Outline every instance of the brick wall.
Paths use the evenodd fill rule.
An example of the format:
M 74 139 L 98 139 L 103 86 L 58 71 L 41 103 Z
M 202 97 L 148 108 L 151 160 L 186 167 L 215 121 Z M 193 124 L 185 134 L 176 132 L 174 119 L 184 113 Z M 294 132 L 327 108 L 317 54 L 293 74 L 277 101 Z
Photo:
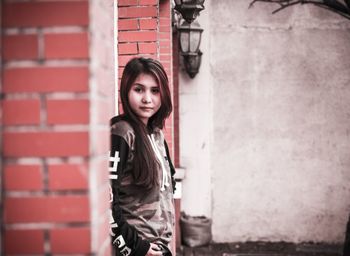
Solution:
M 115 110 L 113 64 L 113 2 L 100 0 L 73 0 L 61 1 L 49 0 L 37 1 L 33 0 L 25 1 L 7 0 L 2 2 L 2 29 L 1 90 L 3 97 L 1 104 L 2 147 L 3 189 L 2 199 L 3 207 L 2 215 L 3 229 L 2 241 L 4 254 L 90 254 L 109 255 L 108 216 L 109 203 L 101 198 L 107 198 L 108 188 L 106 155 L 109 135 L 108 122 Z M 139 55 L 152 57 L 161 61 L 169 75 L 171 89 L 173 92 L 171 14 L 169 0 L 119 0 L 118 5 L 118 56 L 119 80 L 124 66 L 129 59 Z M 165 132 L 172 154 L 174 154 L 174 124 L 172 115 L 167 121 Z
M 137 56 L 144 56 L 158 59 L 163 65 L 169 77 L 171 90 L 173 93 L 172 52 L 171 12 L 170 0 L 120 0 L 118 3 L 118 48 L 119 70 L 119 82 L 121 77 L 123 69 L 128 60 Z M 172 153 L 174 154 L 173 115 L 166 121 L 165 134 L 166 138 Z M 119 109 L 122 109 L 121 104 L 119 101 Z
M 2 1 L 2 92 L 4 96 L 2 103 L 2 119 L 3 217 L 3 254 L 92 254 L 109 255 L 108 224 L 108 201 L 100 198 L 108 198 L 108 187 L 106 155 L 108 148 L 108 119 L 112 116 L 114 103 L 113 50 L 113 4 L 102 0 L 88 1 L 83 0 L 51 1 L 8 1 Z
M 119 70 L 119 83 L 125 64 L 132 58 L 138 56 L 143 56 L 158 59 L 163 65 L 170 81 L 170 87 L 174 111 L 167 120 L 164 131 L 166 139 L 176 167 L 179 163 L 179 152 L 177 136 L 178 130 L 174 129 L 178 123 L 178 117 L 175 124 L 173 118 L 177 116 L 178 103 L 178 94 L 175 85 L 177 85 L 177 79 L 173 72 L 173 42 L 171 22 L 171 0 L 118 0 L 118 48 Z M 176 199 L 177 222 L 179 221 L 180 205 L 180 200 Z M 180 242 L 180 237 L 176 236 L 178 246 Z M 174 252 L 176 245 L 174 240 L 172 246 Z M 119 100 L 119 108 L 122 112 L 121 102 Z M 177 234 L 179 234 L 178 225 L 177 226 Z M 175 48 L 174 53 L 178 52 Z

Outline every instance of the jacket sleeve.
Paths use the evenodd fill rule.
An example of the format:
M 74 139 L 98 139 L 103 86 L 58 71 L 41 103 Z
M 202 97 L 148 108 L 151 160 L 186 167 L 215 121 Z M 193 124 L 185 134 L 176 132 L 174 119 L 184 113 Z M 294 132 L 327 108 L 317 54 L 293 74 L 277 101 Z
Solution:
M 150 243 L 139 236 L 137 230 L 131 225 L 129 225 L 123 216 L 122 210 L 119 204 L 118 195 L 118 189 L 120 182 L 120 178 L 126 165 L 127 159 L 128 159 L 129 147 L 126 141 L 120 136 L 111 133 L 111 144 L 109 173 L 111 188 L 111 221 L 110 219 L 111 227 L 111 231 L 113 246 L 117 251 L 118 249 L 120 255 L 126 256 L 130 255 L 141 256 L 145 256 L 150 247 Z
M 167 160 L 168 160 L 171 172 L 171 176 L 173 189 L 173 193 L 175 192 L 176 188 L 176 182 L 174 177 L 175 173 L 175 169 L 173 165 L 171 160 L 169 151 L 168 146 L 166 141 L 164 140 L 165 149 L 166 149 Z

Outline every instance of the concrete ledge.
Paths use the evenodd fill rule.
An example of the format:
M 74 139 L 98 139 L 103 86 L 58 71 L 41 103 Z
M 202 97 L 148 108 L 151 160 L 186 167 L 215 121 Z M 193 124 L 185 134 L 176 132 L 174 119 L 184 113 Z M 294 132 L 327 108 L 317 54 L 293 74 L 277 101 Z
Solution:
M 283 242 L 247 242 L 245 243 L 215 243 L 205 246 L 192 248 L 185 246 L 177 249 L 177 256 L 342 256 L 342 244 L 326 244 L 304 243 L 298 244 Z
M 185 171 L 186 169 L 181 167 L 179 168 L 175 168 L 175 172 L 176 170 L 174 177 L 177 181 L 180 181 L 184 179 L 185 177 Z

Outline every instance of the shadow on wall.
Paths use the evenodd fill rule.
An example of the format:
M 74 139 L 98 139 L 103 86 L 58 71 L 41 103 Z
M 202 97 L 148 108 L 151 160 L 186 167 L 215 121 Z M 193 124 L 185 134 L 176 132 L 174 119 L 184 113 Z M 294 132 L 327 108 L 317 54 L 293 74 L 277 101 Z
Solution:
M 347 223 L 346 234 L 344 243 L 343 256 L 347 256 L 350 255 L 350 215 L 349 213 L 349 218 Z

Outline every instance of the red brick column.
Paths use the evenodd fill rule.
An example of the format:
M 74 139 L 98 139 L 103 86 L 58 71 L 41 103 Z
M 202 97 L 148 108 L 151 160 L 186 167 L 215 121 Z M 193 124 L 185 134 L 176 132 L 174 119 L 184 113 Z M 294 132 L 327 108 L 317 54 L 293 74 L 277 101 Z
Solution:
M 90 201 L 92 244 L 92 252 L 102 255 L 110 255 L 110 234 L 109 230 L 110 210 L 109 195 L 109 172 L 107 167 L 109 166 L 108 152 L 110 147 L 109 141 L 110 135 L 110 129 L 109 120 L 114 115 L 117 101 L 116 97 L 115 84 L 114 49 L 114 12 L 113 1 L 98 0 L 89 1 L 90 5 L 90 95 L 90 131 L 89 136 L 90 148 Z
M 113 98 L 113 29 L 113 5 L 98 1 L 16 1 L 8 0 L 2 2 L 2 92 L 4 96 L 2 103 L 2 133 L 3 201 L 4 207 L 2 219 L 4 226 L 3 242 L 5 254 L 109 254 L 108 225 L 108 179 L 107 156 L 108 146 L 108 118 L 112 116 Z M 106 20 L 100 18 L 109 16 L 110 29 L 106 29 Z M 95 7 L 90 9 L 89 3 Z
M 174 101 L 173 70 L 173 54 L 171 18 L 171 0 L 118 0 L 118 48 L 119 70 L 119 82 L 121 77 L 123 69 L 128 60 L 136 56 L 143 56 L 158 59 L 163 65 L 168 75 L 170 82 L 170 86 L 174 110 L 171 116 L 167 119 L 164 131 L 166 139 L 169 145 L 173 160 L 178 164 L 178 157 L 176 157 L 176 149 L 174 141 L 174 115 L 178 106 L 177 101 Z M 179 216 L 180 207 L 179 200 L 176 200 L 177 210 Z M 119 101 L 119 109 L 122 113 L 121 103 Z M 172 246 L 175 251 L 175 240 Z M 178 215 L 176 220 L 180 219 Z
M 118 48 L 119 70 L 119 80 L 124 67 L 128 60 L 136 56 L 143 56 L 158 59 L 163 65 L 168 75 L 170 82 L 171 91 L 173 91 L 172 70 L 172 43 L 171 20 L 171 11 L 170 0 L 118 0 Z M 172 153 L 174 152 L 173 133 L 173 115 L 166 121 L 165 134 L 166 138 Z M 119 102 L 119 108 L 121 111 L 121 105 Z

